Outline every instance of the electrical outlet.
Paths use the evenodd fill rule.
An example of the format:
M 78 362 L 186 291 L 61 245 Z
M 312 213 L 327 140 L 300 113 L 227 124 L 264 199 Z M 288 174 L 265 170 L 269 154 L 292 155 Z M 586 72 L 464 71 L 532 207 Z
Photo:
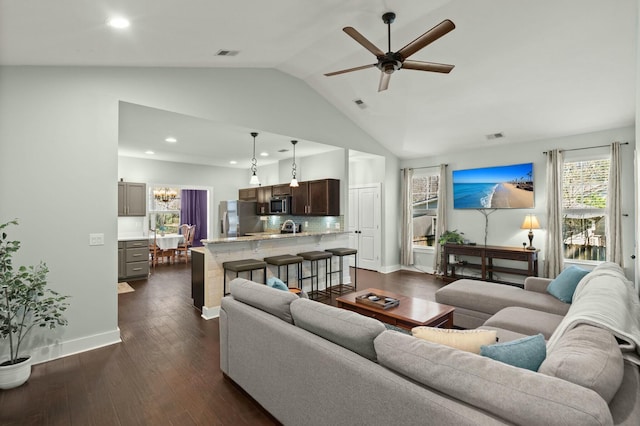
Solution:
M 305 229 L 308 228 L 308 221 L 305 221 L 304 224 Z
M 330 224 L 328 221 L 326 224 L 326 228 L 329 229 L 330 229 Z
M 340 229 L 340 225 L 339 223 L 335 223 L 334 226 L 336 230 L 339 230 Z
M 104 245 L 104 234 L 102 233 L 97 233 L 93 234 L 89 234 L 89 245 L 92 246 Z

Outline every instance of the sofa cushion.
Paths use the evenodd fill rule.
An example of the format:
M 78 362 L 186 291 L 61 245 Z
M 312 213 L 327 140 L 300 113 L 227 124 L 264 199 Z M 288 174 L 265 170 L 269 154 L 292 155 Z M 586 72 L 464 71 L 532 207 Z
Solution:
M 422 326 L 418 326 L 411 330 L 413 336 L 421 339 L 474 353 L 479 354 L 482 345 L 489 345 L 495 343 L 497 334 L 495 330 L 468 330 L 446 329 Z
M 292 293 L 274 289 L 265 285 L 241 278 L 237 278 L 230 282 L 230 294 L 237 300 L 261 310 L 269 313 L 293 325 L 293 321 L 290 309 L 290 303 L 299 297 Z
M 554 279 L 550 282 L 547 288 L 547 292 L 561 301 L 565 303 L 571 303 L 577 286 L 581 279 L 591 271 L 573 265 L 567 268 L 566 268 Z
M 489 318 L 483 325 L 505 329 L 526 335 L 534 335 L 540 333 L 548 340 L 565 316 L 519 307 L 509 307 L 501 310 Z
M 373 341 L 381 332 L 385 331 L 385 327 L 380 321 L 349 311 L 306 299 L 298 299 L 291 303 L 291 312 L 295 325 L 371 360 L 375 361 L 377 357 L 374 347 Z
M 492 315 L 507 307 L 518 306 L 561 315 L 565 315 L 571 305 L 562 302 L 549 294 L 529 291 L 513 286 L 468 279 L 461 279 L 451 283 L 440 289 L 435 293 L 436 302 Z
M 538 334 L 533 336 L 528 336 L 517 340 L 489 345 L 483 345 L 480 351 L 480 355 L 517 367 L 527 369 L 533 371 L 537 371 L 544 360 L 546 356 L 546 343 L 542 334 Z
M 563 379 L 594 390 L 606 401 L 610 402 L 622 383 L 624 367 L 623 357 L 615 338 L 609 331 L 593 326 L 584 324 L 576 327 L 566 332 L 541 365 L 538 372 Z
M 531 425 L 599 425 L 612 424 L 611 414 L 605 401 L 595 392 L 567 381 L 507 365 L 478 355 L 425 341 L 392 331 L 385 331 L 376 338 L 374 342 L 380 364 L 428 387 L 495 415 L 512 423 Z

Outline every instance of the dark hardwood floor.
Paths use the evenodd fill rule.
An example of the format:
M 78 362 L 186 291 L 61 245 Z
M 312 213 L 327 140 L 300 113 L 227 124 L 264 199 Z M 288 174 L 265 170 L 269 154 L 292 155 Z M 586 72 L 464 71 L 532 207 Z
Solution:
M 129 282 L 136 292 L 119 294 L 119 321 L 122 343 L 70 356 L 34 366 L 30 380 L 21 387 L 0 392 L 0 425 L 255 425 L 278 424 L 250 398 L 222 376 L 219 366 L 219 332 L 217 319 L 205 321 L 191 303 L 190 265 L 158 265 L 148 280 Z M 385 274 L 358 269 L 358 289 L 374 287 L 399 293 L 433 300 L 433 293 L 443 285 L 442 281 L 426 274 L 403 271 Z

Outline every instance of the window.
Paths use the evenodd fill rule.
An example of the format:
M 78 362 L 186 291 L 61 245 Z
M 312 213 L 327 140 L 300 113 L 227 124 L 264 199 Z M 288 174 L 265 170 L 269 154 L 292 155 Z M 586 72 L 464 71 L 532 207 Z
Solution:
M 155 229 L 159 232 L 174 233 L 178 233 L 178 229 L 180 224 L 180 208 L 181 204 L 180 195 L 181 192 L 179 188 L 155 187 L 149 187 L 149 219 L 150 229 Z
M 606 247 L 605 228 L 608 180 L 610 160 L 608 158 L 582 161 L 565 162 L 563 172 L 563 231 L 564 253 L 565 259 L 572 259 L 592 261 L 604 261 L 606 257 Z
M 430 174 L 415 172 L 412 183 L 413 189 L 412 199 L 413 201 L 413 244 L 419 246 L 435 246 L 435 230 L 437 215 L 437 211 L 439 179 L 439 174 Z

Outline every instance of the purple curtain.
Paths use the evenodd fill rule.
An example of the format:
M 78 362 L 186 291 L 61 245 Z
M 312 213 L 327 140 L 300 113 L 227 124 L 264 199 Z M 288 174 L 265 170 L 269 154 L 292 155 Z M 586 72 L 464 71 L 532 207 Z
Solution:
M 182 224 L 196 225 L 196 230 L 193 242 L 193 246 L 202 246 L 201 239 L 206 239 L 207 235 L 207 190 L 181 190 L 181 220 Z

